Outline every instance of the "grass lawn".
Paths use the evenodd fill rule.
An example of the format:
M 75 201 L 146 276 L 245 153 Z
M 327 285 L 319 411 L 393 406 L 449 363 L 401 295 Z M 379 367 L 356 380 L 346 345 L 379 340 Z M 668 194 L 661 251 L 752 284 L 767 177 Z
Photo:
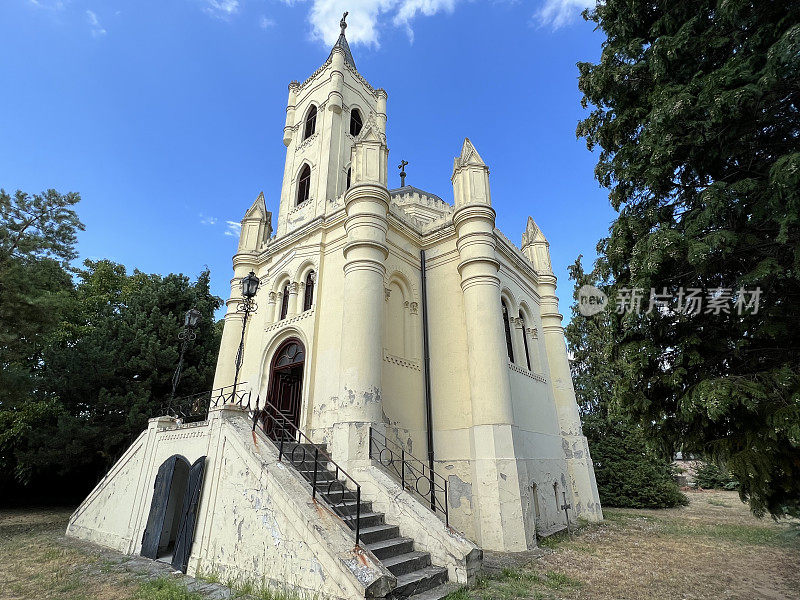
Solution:
M 132 574 L 114 572 L 102 558 L 78 545 L 72 545 L 64 537 L 67 521 L 72 511 L 68 509 L 33 509 L 29 510 L 0 510 L 0 597 L 4 600 L 18 599 L 57 600 L 130 600 L 135 599 L 141 584 Z
M 488 563 L 495 569 L 473 588 L 451 595 L 451 600 L 570 599 L 682 600 L 697 599 L 743 599 L 796 600 L 800 598 L 800 540 L 787 524 L 753 517 L 734 491 L 688 492 L 689 506 L 666 510 L 604 509 L 605 522 L 587 526 L 575 533 L 542 540 L 542 549 L 526 558 L 487 554 Z
M 644 600 L 758 598 L 773 600 L 800 599 L 800 539 L 792 536 L 788 525 L 753 518 L 734 492 L 690 492 L 688 507 L 658 511 L 642 510 L 604 509 L 606 522 L 587 526 L 572 534 L 543 540 L 541 550 L 521 555 L 487 555 L 487 564 L 494 569 L 473 588 L 451 595 L 452 600 L 571 599 L 640 599 Z M 149 580 L 141 573 L 131 572 L 104 558 L 96 548 L 63 537 L 70 510 L 32 509 L 28 510 L 0 510 L 0 600 L 201 600 L 202 596 L 185 591 L 176 580 L 159 578 Z

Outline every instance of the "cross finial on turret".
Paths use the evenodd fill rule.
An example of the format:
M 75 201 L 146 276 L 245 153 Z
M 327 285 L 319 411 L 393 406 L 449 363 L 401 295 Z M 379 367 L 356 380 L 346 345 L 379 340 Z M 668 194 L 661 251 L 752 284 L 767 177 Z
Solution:
M 405 187 L 405 183 L 406 173 L 404 169 L 409 163 L 405 160 L 401 160 L 401 164 L 397 166 L 400 170 L 401 183 L 401 187 Z
M 341 34 L 343 35 L 345 34 L 345 30 L 347 27 L 346 19 L 349 13 L 347 10 L 345 13 L 344 11 L 342 18 L 340 22 Z

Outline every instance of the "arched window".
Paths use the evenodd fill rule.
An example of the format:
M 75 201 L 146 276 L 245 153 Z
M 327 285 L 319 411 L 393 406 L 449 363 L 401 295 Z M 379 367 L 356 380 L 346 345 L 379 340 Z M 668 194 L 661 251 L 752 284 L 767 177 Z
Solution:
M 350 166 L 347 170 L 346 177 L 346 189 L 349 189 L 351 185 L 352 168 L 351 170 Z
M 502 300 L 502 311 L 507 349 L 508 357 L 513 364 L 514 360 L 513 347 L 511 333 L 508 310 L 506 304 L 504 300 Z
M 289 295 L 289 285 L 288 283 L 284 286 L 283 291 L 282 302 L 281 306 L 280 319 L 281 320 L 285 319 L 288 313 Z
M 311 171 L 309 165 L 305 164 L 302 169 L 299 176 L 298 183 L 297 203 L 298 205 L 309 199 Z
M 306 277 L 305 282 L 305 286 L 304 301 L 303 310 L 306 311 L 311 309 L 313 301 L 314 291 L 315 275 L 314 271 L 310 271 Z
M 362 117 L 358 109 L 354 109 L 351 111 L 350 124 L 350 134 L 355 137 L 359 134 L 362 129 L 363 125 Z
M 308 112 L 305 120 L 304 131 L 304 135 L 303 140 L 307 139 L 312 136 L 315 132 L 316 120 L 317 114 L 317 110 L 316 106 L 312 105 Z
M 528 370 L 531 371 L 531 363 L 527 337 L 527 325 L 522 311 L 520 309 L 519 317 L 521 321 L 522 325 L 522 334 L 524 345 L 525 356 Z

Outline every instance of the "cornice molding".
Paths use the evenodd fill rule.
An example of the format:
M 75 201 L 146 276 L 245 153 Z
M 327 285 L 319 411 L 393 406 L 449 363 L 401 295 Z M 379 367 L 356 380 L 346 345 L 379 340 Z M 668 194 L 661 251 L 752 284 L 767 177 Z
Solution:
M 542 383 L 547 383 L 547 379 L 541 375 L 532 372 L 513 363 L 509 362 L 508 365 L 510 370 L 514 371 Z
M 310 318 L 315 312 L 314 308 L 310 309 L 290 318 L 287 318 L 268 325 L 264 328 L 265 333 L 277 330 L 289 325 Z
M 419 361 L 408 359 L 390 354 L 384 348 L 383 355 L 383 360 L 386 362 L 414 370 L 421 371 L 421 366 Z

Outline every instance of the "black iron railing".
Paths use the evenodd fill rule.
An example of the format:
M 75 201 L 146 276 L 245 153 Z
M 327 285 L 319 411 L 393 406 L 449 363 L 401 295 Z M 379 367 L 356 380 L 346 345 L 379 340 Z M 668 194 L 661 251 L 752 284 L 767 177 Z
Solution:
M 239 406 L 250 409 L 251 397 L 251 392 L 241 389 L 247 384 L 240 382 L 236 386 L 232 385 L 179 398 L 171 400 L 161 406 L 160 416 L 168 416 L 179 419 L 185 423 L 202 421 L 207 419 L 210 408 L 228 404 Z
M 397 443 L 387 439 L 385 435 L 371 427 L 369 442 L 369 455 L 371 459 L 375 460 L 398 478 L 403 488 L 417 496 L 435 513 L 442 513 L 445 523 L 449 528 L 449 521 L 447 495 L 447 479 L 431 470 L 429 466 L 409 453 Z
M 269 401 L 265 400 L 260 409 L 258 396 L 253 409 L 253 431 L 259 425 L 264 432 L 277 446 L 280 462 L 285 456 L 295 468 L 309 474 L 312 491 L 312 498 L 316 499 L 318 495 L 327 504 L 343 517 L 353 516 L 348 512 L 354 507 L 347 499 L 353 493 L 355 497 L 355 544 L 359 544 L 361 524 L 361 486 L 323 450 L 310 439 Z M 348 480 L 356 490 L 349 490 L 346 484 Z

